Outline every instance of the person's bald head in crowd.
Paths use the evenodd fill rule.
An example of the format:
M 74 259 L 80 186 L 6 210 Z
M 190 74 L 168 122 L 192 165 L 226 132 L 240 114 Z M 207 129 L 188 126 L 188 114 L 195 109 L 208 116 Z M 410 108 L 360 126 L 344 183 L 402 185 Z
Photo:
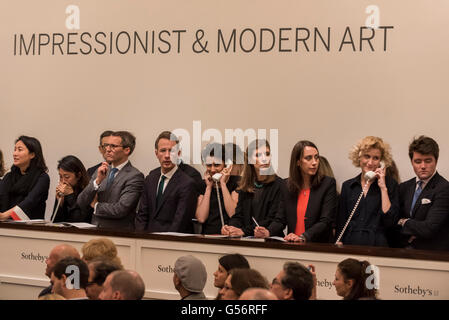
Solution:
M 77 249 L 70 245 L 66 244 L 60 244 L 53 248 L 50 253 L 48 257 L 45 261 L 46 265 L 47 265 L 46 269 L 45 274 L 47 277 L 51 278 L 51 274 L 54 267 L 58 262 L 64 258 L 70 257 L 75 258 L 80 258 L 80 255 Z
M 247 289 L 240 295 L 239 300 L 278 300 L 277 296 L 269 290 L 268 289 L 260 288 L 250 288 L 248 289 Z
M 99 296 L 99 300 L 140 300 L 143 298 L 145 291 L 145 285 L 142 278 L 137 272 L 129 270 L 118 270 L 120 271 L 115 271 L 108 275 L 103 285 L 103 289 Z

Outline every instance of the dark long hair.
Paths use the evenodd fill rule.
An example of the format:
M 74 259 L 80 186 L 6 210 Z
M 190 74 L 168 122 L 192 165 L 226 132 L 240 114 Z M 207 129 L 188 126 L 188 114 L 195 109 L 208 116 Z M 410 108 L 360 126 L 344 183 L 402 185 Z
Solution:
M 48 170 L 43 155 L 42 148 L 40 142 L 36 138 L 22 135 L 15 141 L 15 145 L 18 141 L 22 141 L 25 145 L 30 153 L 34 153 L 35 157 L 31 160 L 29 168 L 37 168 L 45 172 L 49 171 Z
M 351 291 L 343 300 L 357 300 L 361 298 L 376 298 L 377 293 L 377 289 L 368 289 L 366 285 L 366 280 L 371 274 L 366 273 L 367 269 L 370 264 L 368 261 L 359 261 L 355 259 L 349 258 L 340 262 L 337 267 L 339 270 L 345 281 L 350 280 L 354 281 Z
M 245 156 L 245 162 L 242 177 L 239 184 L 238 190 L 241 190 L 245 192 L 254 192 L 254 184 L 257 178 L 256 169 L 255 169 L 251 159 L 253 152 L 259 149 L 264 146 L 265 146 L 271 151 L 270 145 L 268 141 L 264 139 L 256 139 L 249 144 L 246 151 Z M 272 173 L 274 174 L 269 175 L 267 179 L 263 182 L 266 184 L 273 182 L 276 178 L 276 174 Z
M 1 150 L 0 151 L 0 177 L 2 177 L 5 173 L 6 172 L 4 164 L 3 154 Z
M 294 194 L 298 194 L 304 185 L 304 178 L 301 169 L 297 164 L 298 160 L 300 160 L 303 156 L 305 147 L 312 147 L 319 151 L 315 144 L 307 140 L 303 140 L 296 143 L 292 150 L 291 155 L 289 174 L 289 177 L 287 181 L 287 185 L 290 192 Z M 323 175 L 319 168 L 320 168 L 321 164 L 319 163 L 318 169 L 316 174 L 311 178 L 311 188 L 319 186 L 324 176 Z
M 72 155 L 68 155 L 59 160 L 58 163 L 57 170 L 61 169 L 68 172 L 74 173 L 78 177 L 78 181 L 74 188 L 75 193 L 78 194 L 86 187 L 89 182 L 89 178 L 87 174 L 86 170 L 82 162 L 76 157 Z

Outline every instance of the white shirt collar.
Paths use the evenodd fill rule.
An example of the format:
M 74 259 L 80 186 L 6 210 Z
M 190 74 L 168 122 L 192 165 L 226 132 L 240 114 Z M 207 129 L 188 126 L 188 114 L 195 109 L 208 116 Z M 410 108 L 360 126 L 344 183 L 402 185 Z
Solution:
M 424 189 L 424 188 L 427 184 L 433 177 L 436 174 L 437 170 L 435 170 L 431 177 L 427 178 L 429 179 L 421 180 L 417 177 L 416 178 L 416 183 L 417 185 L 418 181 L 422 181 L 422 189 Z
M 125 162 L 121 164 L 116 167 L 118 170 L 119 172 L 129 161 L 130 160 L 126 160 Z M 112 166 L 110 167 L 114 168 L 114 166 Z
M 175 167 L 171 169 L 168 173 L 164 174 L 162 171 L 162 168 L 161 171 L 161 177 L 162 175 L 166 176 L 166 177 L 168 180 L 171 179 L 175 172 L 177 171 L 178 167 L 176 164 Z

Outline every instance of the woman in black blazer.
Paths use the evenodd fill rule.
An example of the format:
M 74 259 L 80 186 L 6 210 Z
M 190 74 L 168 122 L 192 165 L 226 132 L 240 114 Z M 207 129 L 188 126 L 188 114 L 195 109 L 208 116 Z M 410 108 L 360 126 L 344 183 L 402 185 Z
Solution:
M 48 192 L 50 180 L 47 173 L 47 168 L 44 160 L 40 142 L 36 138 L 25 136 L 20 136 L 16 141 L 13 156 L 13 165 L 10 172 L 6 174 L 0 183 L 0 220 L 5 220 L 9 218 L 18 219 L 17 216 L 24 213 L 31 219 L 44 219 L 45 213 L 46 201 L 48 197 Z
M 61 159 L 58 163 L 58 167 L 57 167 L 60 179 L 58 186 L 56 188 L 56 197 L 53 212 L 60 200 L 60 204 L 58 210 L 55 214 L 54 222 L 90 222 L 92 213 L 83 211 L 77 204 L 77 197 L 89 182 L 89 177 L 83 164 L 77 157 L 70 155 Z
M 334 178 L 323 175 L 320 169 L 320 157 L 317 147 L 311 141 L 299 141 L 294 147 L 291 154 L 290 169 L 289 177 L 283 191 L 283 200 L 281 205 L 281 209 L 275 220 L 275 229 L 282 228 L 287 224 L 288 230 L 287 235 L 284 239 L 288 241 L 301 242 L 329 242 L 332 223 L 335 218 L 337 202 L 336 182 Z
M 236 236 L 254 236 L 258 238 L 265 238 L 271 236 L 278 236 L 283 235 L 282 230 L 272 230 L 271 225 L 279 209 L 281 197 L 281 188 L 284 183 L 282 179 L 275 174 L 271 164 L 271 154 L 269 142 L 265 140 L 255 140 L 249 144 L 245 157 L 245 164 L 243 174 L 237 191 L 239 195 L 236 209 L 228 224 L 223 227 L 221 231 L 223 235 Z

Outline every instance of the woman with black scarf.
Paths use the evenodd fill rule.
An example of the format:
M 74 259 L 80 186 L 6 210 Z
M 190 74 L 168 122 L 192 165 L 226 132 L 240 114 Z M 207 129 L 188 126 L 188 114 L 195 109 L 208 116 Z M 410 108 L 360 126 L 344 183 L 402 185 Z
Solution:
M 13 157 L 13 165 L 10 172 L 6 174 L 0 183 L 0 220 L 5 220 L 9 218 L 17 219 L 18 216 L 24 213 L 31 219 L 44 219 L 50 181 L 44 159 L 40 142 L 36 138 L 25 136 L 20 136 L 15 142 Z

